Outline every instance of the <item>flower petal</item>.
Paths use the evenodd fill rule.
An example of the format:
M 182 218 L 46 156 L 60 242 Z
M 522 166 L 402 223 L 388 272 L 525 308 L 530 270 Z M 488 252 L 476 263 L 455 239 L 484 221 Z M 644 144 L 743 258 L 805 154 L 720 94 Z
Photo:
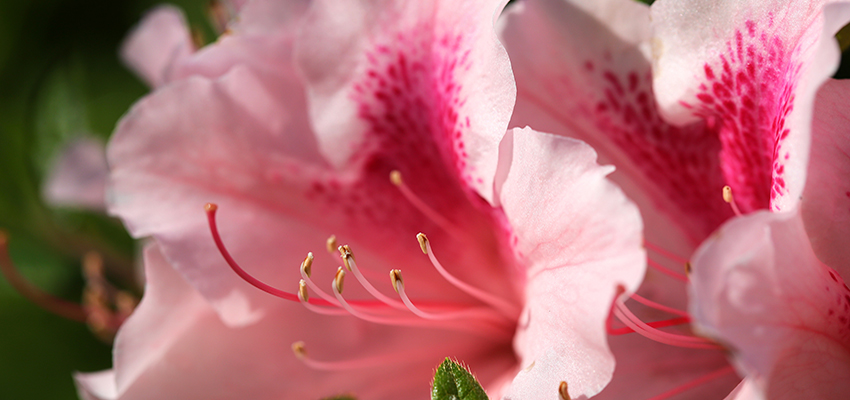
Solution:
M 829 80 L 820 90 L 815 108 L 810 165 L 805 189 L 801 203 L 804 223 L 813 247 L 820 260 L 836 269 L 843 277 L 850 277 L 850 248 L 847 244 L 850 233 L 850 130 L 847 125 L 850 118 L 847 106 L 850 102 L 850 81 L 838 80 Z
M 77 386 L 79 397 L 84 400 L 115 400 L 118 396 L 116 387 L 115 374 L 114 370 L 107 370 L 91 373 L 78 373 L 74 374 L 74 379 Z
M 312 400 L 350 392 L 359 398 L 387 399 L 410 398 L 427 398 L 429 378 L 434 368 L 448 353 L 476 368 L 482 380 L 492 381 L 494 375 L 514 361 L 508 352 L 495 356 L 471 349 L 480 349 L 481 337 L 462 333 L 448 342 L 433 330 L 387 327 L 368 324 L 350 317 L 328 317 L 311 313 L 298 304 L 286 303 L 277 311 L 288 318 L 269 318 L 248 327 L 232 328 L 224 324 L 204 299 L 176 273 L 154 246 L 144 251 L 148 281 L 145 297 L 121 329 L 116 340 L 114 375 L 117 388 L 116 395 L 97 398 L 126 400 L 159 398 L 204 399 L 230 399 L 235 398 Z M 309 356 L 319 360 L 341 361 L 384 357 L 383 362 L 365 362 L 360 367 L 334 372 L 313 370 L 293 355 L 289 344 L 302 339 L 307 343 Z M 110 378 L 110 372 L 83 375 L 77 379 L 82 390 L 90 391 Z M 411 393 L 411 388 L 421 388 L 421 397 Z
M 446 169 L 465 186 L 476 189 L 485 199 L 492 200 L 492 178 L 496 168 L 496 157 L 499 140 L 504 132 L 513 107 L 515 92 L 509 61 L 495 34 L 494 20 L 504 5 L 504 0 L 435 1 L 421 2 L 395 1 L 378 3 L 352 0 L 316 2 L 299 40 L 298 57 L 299 65 L 308 82 L 311 112 L 323 154 L 334 166 L 352 165 L 367 158 L 379 148 L 386 163 L 408 166 L 403 175 L 413 180 L 427 180 L 432 168 Z M 412 152 L 430 153 L 431 149 L 423 148 L 422 142 L 433 143 L 437 154 L 428 155 L 429 161 L 440 165 L 410 165 L 408 158 Z
M 799 214 L 788 212 L 779 213 L 760 212 L 736 218 L 725 225 L 696 252 L 691 277 L 691 314 L 695 320 L 695 328 L 729 346 L 741 368 L 752 376 L 770 399 L 793 399 L 806 397 L 829 399 L 843 398 L 850 389 L 850 292 L 840 275 L 817 259 L 809 243 Z
M 521 359 L 522 369 L 505 395 L 506 399 L 556 398 L 559 382 L 567 381 L 571 397 L 591 396 L 599 392 L 609 381 L 614 368 L 614 361 L 606 343 L 605 323 L 619 284 L 631 292 L 637 288 L 645 271 L 645 254 L 642 248 L 642 223 L 637 209 L 607 177 L 613 168 L 596 165 L 596 154 L 590 146 L 576 140 L 537 132 L 527 128 L 511 130 L 504 140 L 511 141 L 511 163 L 499 195 L 502 206 L 515 236 L 514 249 L 520 262 L 527 266 L 526 302 L 514 346 Z
M 188 27 L 182 12 L 177 7 L 165 5 L 154 9 L 147 14 L 122 45 L 121 56 L 125 63 L 152 87 L 158 87 L 170 81 L 173 67 L 191 55 L 194 51 L 194 47 Z
M 679 123 L 704 119 L 718 130 L 722 148 L 720 155 L 724 177 L 733 190 L 738 206 L 745 212 L 761 209 L 790 210 L 796 204 L 803 189 L 808 158 L 814 96 L 819 86 L 830 76 L 839 63 L 839 53 L 833 36 L 850 18 L 846 4 L 837 5 L 825 12 L 823 0 L 811 0 L 790 2 L 782 0 L 764 1 L 737 0 L 712 3 L 693 1 L 662 1 L 653 4 L 652 13 L 655 30 L 653 41 L 655 88 L 659 105 L 670 120 Z
M 513 126 L 531 125 L 536 128 L 584 140 L 599 151 L 602 162 L 617 165 L 617 171 L 611 176 L 640 207 L 647 227 L 647 240 L 686 255 L 706 236 L 733 213 L 720 197 L 723 182 L 716 154 L 720 147 L 718 139 L 701 122 L 682 127 L 675 127 L 662 120 L 655 104 L 651 81 L 651 64 L 644 48 L 650 37 L 649 7 L 632 0 L 529 0 L 519 3 L 506 13 L 502 35 L 512 61 L 518 89 L 517 109 L 511 122 Z
M 110 212 L 121 217 L 132 234 L 138 237 L 153 235 L 162 243 L 164 253 L 198 290 L 219 306 L 218 301 L 233 300 L 231 293 L 237 288 L 256 300 L 268 297 L 241 281 L 226 265 L 212 242 L 203 209 L 205 202 L 217 202 L 221 208 L 222 236 L 240 262 L 269 272 L 269 276 L 258 276 L 273 282 L 284 274 L 279 263 L 289 263 L 289 281 L 294 289 L 298 279 L 297 266 L 306 253 L 303 248 L 322 248 L 327 233 L 315 233 L 315 228 L 301 226 L 294 222 L 280 223 L 280 210 L 288 210 L 288 215 L 298 214 L 308 207 L 309 199 L 295 194 L 306 192 L 315 173 L 292 158 L 305 145 L 288 133 L 302 128 L 301 116 L 288 114 L 280 93 L 268 92 L 260 80 L 240 66 L 216 81 L 195 77 L 169 85 L 136 104 L 119 125 L 108 147 L 108 156 L 112 168 L 110 186 Z M 238 324 L 239 312 L 232 319 L 223 314 L 226 320 Z M 267 244 L 268 254 L 262 253 L 260 244 Z M 302 176 L 300 181 L 281 176 Z M 270 110 L 277 110 L 272 120 Z M 280 241 L 285 236 L 293 240 Z M 228 307 L 220 303 L 221 311 Z

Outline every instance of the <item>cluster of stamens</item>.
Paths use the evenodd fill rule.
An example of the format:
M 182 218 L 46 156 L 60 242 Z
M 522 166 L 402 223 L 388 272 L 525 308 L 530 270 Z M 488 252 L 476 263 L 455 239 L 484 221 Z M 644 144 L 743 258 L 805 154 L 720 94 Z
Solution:
M 245 271 L 231 256 L 224 245 L 218 231 L 215 217 L 218 206 L 208 203 L 205 208 L 211 233 L 218 249 L 227 263 L 242 279 L 263 291 L 286 300 L 299 302 L 308 309 L 318 314 L 334 316 L 352 316 L 371 323 L 396 326 L 421 327 L 460 331 L 487 337 L 498 335 L 508 338 L 512 336 L 520 310 L 519 306 L 508 302 L 459 279 L 447 271 L 435 256 L 429 240 L 422 232 L 416 236 L 423 254 L 428 256 L 434 268 L 448 283 L 483 304 L 477 305 L 433 302 L 417 303 L 409 295 L 400 269 L 392 269 L 389 273 L 391 285 L 398 298 L 391 298 L 376 288 L 363 274 L 349 245 L 338 245 L 335 235 L 328 238 L 326 245 L 329 252 L 337 253 L 342 263 L 334 273 L 329 292 L 322 289 L 312 278 L 315 258 L 312 252 L 308 253 L 300 266 L 300 279 L 296 293 L 289 293 L 262 282 Z M 336 370 L 362 367 L 373 364 L 367 360 L 324 362 L 311 359 L 307 356 L 306 345 L 301 341 L 292 346 L 296 356 L 310 366 L 321 370 Z M 373 299 L 348 300 L 343 296 L 345 280 L 348 274 L 352 274 L 361 286 Z

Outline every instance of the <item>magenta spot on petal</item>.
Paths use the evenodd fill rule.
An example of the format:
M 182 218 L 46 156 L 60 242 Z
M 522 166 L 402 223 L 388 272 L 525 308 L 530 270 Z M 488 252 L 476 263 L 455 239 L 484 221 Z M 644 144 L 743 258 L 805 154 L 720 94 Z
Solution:
M 719 123 L 719 135 L 722 147 L 721 154 L 723 174 L 728 185 L 732 187 L 739 207 L 745 212 L 770 208 L 771 201 L 788 192 L 784 178 L 785 168 L 776 161 L 781 153 L 788 160 L 788 152 L 779 152 L 790 131 L 786 124 L 786 118 L 793 109 L 793 93 L 800 68 L 791 58 L 782 39 L 764 32 L 757 34 L 755 21 L 746 21 L 745 32 L 738 30 L 727 44 L 725 53 L 718 56 L 717 62 L 704 65 L 706 80 L 715 82 L 708 86 L 701 86 L 696 98 L 701 102 L 698 114 L 704 117 L 716 119 Z M 719 66 L 720 75 L 715 74 L 713 66 Z
M 732 214 L 730 209 L 719 194 L 723 185 L 721 170 L 716 155 L 720 150 L 720 144 L 715 132 L 700 123 L 684 127 L 676 127 L 665 122 L 661 117 L 654 101 L 650 68 L 648 63 L 644 69 L 622 71 L 597 64 L 596 72 L 588 70 L 584 79 L 592 79 L 602 85 L 589 111 L 599 131 L 604 134 L 626 153 L 636 167 L 642 169 L 646 176 L 651 177 L 658 189 L 687 215 L 699 216 L 694 222 L 706 235 Z M 563 81 L 569 85 L 572 77 L 564 77 Z M 704 93 L 703 100 L 707 101 L 712 95 Z M 604 49 L 602 55 L 599 59 L 607 60 Z M 611 61 L 612 67 L 617 61 Z
M 715 77 L 714 73 L 711 67 L 707 64 L 705 64 L 704 67 L 705 74 L 707 79 L 709 80 L 713 80 Z

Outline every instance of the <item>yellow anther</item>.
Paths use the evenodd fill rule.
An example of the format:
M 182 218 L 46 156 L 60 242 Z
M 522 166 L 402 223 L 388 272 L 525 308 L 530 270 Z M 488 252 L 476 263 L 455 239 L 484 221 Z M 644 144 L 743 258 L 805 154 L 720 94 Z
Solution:
M 217 205 L 213 203 L 206 203 L 204 207 L 205 211 L 209 212 L 213 212 L 217 210 Z
M 311 272 L 312 272 L 311 268 L 313 260 L 313 256 L 312 252 L 308 252 L 307 255 L 301 265 L 301 270 L 307 277 L 311 277 Z
M 334 287 L 335 290 L 340 294 L 342 294 L 345 274 L 345 270 L 341 267 L 339 267 L 334 277 L 333 283 Z
M 349 271 L 351 271 L 350 261 L 353 260 L 353 253 L 348 245 L 343 245 L 338 247 L 338 250 L 343 261 L 345 268 Z
M 296 357 L 300 359 L 304 359 L 306 356 L 306 352 L 305 343 L 302 341 L 297 341 L 292 344 L 292 349 Z
M 561 381 L 559 385 L 558 392 L 561 400 L 571 400 L 571 398 L 569 395 L 568 390 L 568 386 L 566 381 Z
M 397 170 L 393 170 L 390 174 L 390 180 L 394 185 L 399 186 L 403 184 L 401 172 Z
M 420 247 L 423 253 L 427 255 L 428 253 L 427 248 L 428 240 L 425 234 L 423 233 L 418 233 L 416 237 L 420 245 Z
M 394 269 L 390 271 L 390 276 L 392 284 L 393 287 L 397 294 L 399 291 L 398 285 L 403 285 L 401 271 L 397 269 Z
M 730 186 L 727 185 L 723 187 L 722 192 L 722 196 L 724 201 L 731 204 L 734 200 L 734 198 L 732 194 L 732 190 Z
M 308 302 L 309 296 L 305 280 L 301 279 L 299 283 L 298 295 L 299 299 L 303 302 Z
M 686 262 L 685 267 L 685 271 L 688 276 L 691 274 L 692 270 L 692 266 L 690 262 Z
M 335 235 L 331 235 L 326 241 L 326 248 L 328 252 L 329 253 L 333 253 L 338 246 L 337 241 L 337 239 Z

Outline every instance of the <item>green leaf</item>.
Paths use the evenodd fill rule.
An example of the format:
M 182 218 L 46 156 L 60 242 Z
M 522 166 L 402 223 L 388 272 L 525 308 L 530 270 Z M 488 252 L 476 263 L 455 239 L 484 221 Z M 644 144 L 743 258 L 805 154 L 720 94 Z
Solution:
M 431 396 L 432 400 L 488 400 L 486 393 L 473 375 L 467 368 L 448 358 L 446 358 L 437 369 L 432 384 Z

